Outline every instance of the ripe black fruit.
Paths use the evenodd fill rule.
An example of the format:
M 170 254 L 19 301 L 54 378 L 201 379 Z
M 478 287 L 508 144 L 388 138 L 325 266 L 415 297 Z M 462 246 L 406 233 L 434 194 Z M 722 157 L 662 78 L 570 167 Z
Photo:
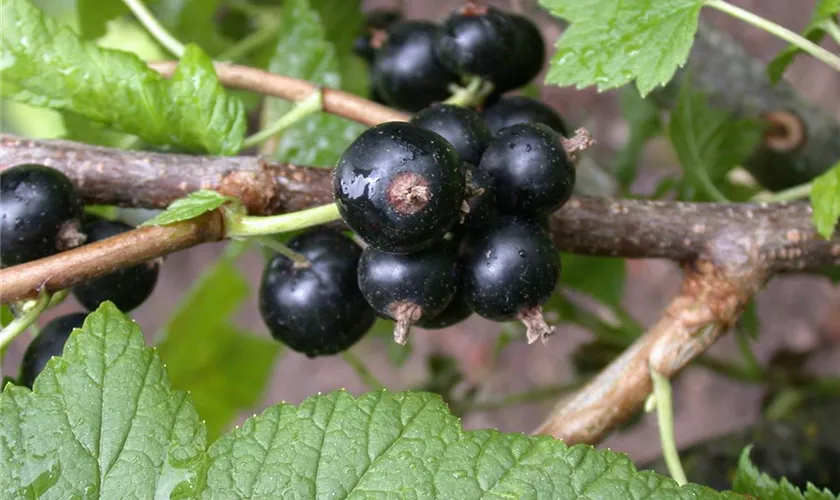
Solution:
M 488 77 L 508 70 L 514 56 L 515 36 L 515 28 L 512 20 L 498 10 L 470 3 L 465 7 L 458 10 L 449 17 L 440 28 L 434 46 L 438 58 L 443 66 L 458 75 L 475 75 Z
M 481 115 L 473 110 L 460 106 L 441 104 L 424 109 L 411 118 L 411 123 L 421 128 L 432 131 L 440 135 L 450 143 L 458 153 L 461 161 L 477 165 L 492 136 Z
M 32 388 L 35 379 L 43 370 L 47 363 L 52 357 L 61 355 L 65 344 L 70 334 L 74 328 L 81 328 L 88 313 L 74 313 L 55 318 L 44 326 L 37 337 L 30 343 L 23 355 L 19 383 L 27 387 Z
M 481 228 L 470 233 L 463 239 L 459 261 L 463 279 L 463 293 L 466 301 L 473 311 L 486 318 L 497 321 L 508 321 L 518 317 L 526 326 L 529 343 L 553 333 L 543 318 L 540 306 L 552 295 L 559 276 L 560 264 L 558 254 L 549 236 L 537 223 L 521 217 L 504 216 L 493 220 Z
M 373 83 L 379 95 L 391 106 L 412 111 L 417 111 L 449 96 L 449 85 L 455 81 L 455 76 L 439 64 L 433 50 L 433 42 L 438 29 L 434 24 L 426 22 L 403 22 L 395 25 L 390 29 L 386 40 L 375 56 L 372 67 Z
M 443 312 L 455 295 L 458 285 L 455 257 L 446 244 L 409 254 L 394 254 L 380 251 L 370 246 L 365 249 L 359 262 L 358 273 L 359 287 L 368 303 L 382 315 L 397 321 L 394 332 L 395 341 L 401 344 L 406 342 L 411 325 L 426 316 L 432 317 Z
M 498 92 L 504 92 L 524 86 L 537 76 L 542 68 L 545 57 L 545 43 L 538 27 L 528 18 L 510 13 L 505 13 L 512 22 L 515 31 L 514 54 L 508 70 L 494 74 L 492 78 L 494 85 L 494 90 Z
M 0 176 L 0 262 L 4 268 L 48 256 L 77 245 L 83 241 L 79 229 L 79 218 L 82 212 L 82 205 L 72 183 L 64 174 L 52 168 L 35 164 L 24 164 L 5 170 Z
M 449 305 L 440 313 L 431 317 L 423 317 L 414 324 L 419 327 L 426 329 L 441 329 L 449 327 L 461 322 L 470 316 L 472 312 L 461 294 L 456 292 Z
M 98 308 L 103 301 L 111 301 L 123 312 L 128 312 L 140 306 L 151 294 L 155 288 L 159 273 L 160 261 L 156 260 L 118 270 L 89 282 L 78 285 L 72 288 L 73 295 L 87 310 L 92 311 Z M 91 243 L 105 239 L 133 229 L 133 227 L 122 222 L 97 219 L 85 224 L 84 231 L 87 235 L 87 242 Z
M 458 155 L 449 143 L 437 134 L 406 123 L 388 122 L 368 129 L 345 150 L 337 164 L 333 181 L 334 194 L 342 218 L 364 241 L 384 251 L 401 252 L 415 251 L 428 246 L 442 237 L 457 219 L 462 205 L 465 184 L 464 175 L 458 163 Z
M 488 173 L 472 164 L 467 163 L 463 163 L 462 167 L 465 173 L 466 182 L 465 201 L 469 209 L 464 217 L 463 225 L 468 228 L 477 227 L 483 224 L 496 214 L 496 201 L 495 188 L 493 185 L 493 180 Z
M 364 33 L 354 40 L 353 51 L 369 63 L 372 63 L 377 49 L 377 43 L 373 41 L 378 32 L 386 30 L 401 19 L 401 14 L 398 10 L 382 9 L 377 9 L 366 14 L 365 21 Z
M 550 127 L 565 137 L 569 137 L 568 129 L 561 117 L 557 112 L 543 103 L 533 98 L 522 96 L 503 97 L 491 105 L 484 111 L 484 118 L 491 132 L 495 134 L 507 127 L 521 123 L 541 123 Z
M 482 158 L 480 166 L 493 180 L 497 202 L 501 212 L 514 215 L 534 215 L 555 210 L 564 204 L 572 194 L 576 176 L 575 169 L 560 140 L 560 136 L 543 124 L 518 124 L 504 129 L 495 136 Z
M 259 293 L 259 308 L 263 320 L 274 338 L 294 350 L 311 357 L 334 354 L 347 349 L 363 337 L 375 321 L 375 313 L 366 302 L 358 287 L 357 270 L 361 250 L 351 239 L 334 230 L 318 229 L 303 233 L 288 241 L 288 247 L 308 259 L 308 265 L 302 265 L 283 255 L 275 255 L 264 270 Z

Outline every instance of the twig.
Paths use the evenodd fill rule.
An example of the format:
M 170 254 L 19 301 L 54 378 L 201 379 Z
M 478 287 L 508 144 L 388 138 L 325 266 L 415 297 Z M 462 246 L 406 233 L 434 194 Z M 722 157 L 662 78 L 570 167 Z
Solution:
M 251 67 L 220 63 L 216 63 L 215 68 L 219 79 L 224 86 L 237 89 L 248 90 L 293 101 L 303 100 L 318 90 L 318 86 L 305 81 L 278 75 Z M 323 88 L 323 108 L 325 112 L 341 116 L 369 126 L 390 121 L 408 121 L 409 115 L 349 93 L 333 89 Z M 168 78 L 172 75 L 177 65 L 177 61 L 150 62 L 148 66 Z

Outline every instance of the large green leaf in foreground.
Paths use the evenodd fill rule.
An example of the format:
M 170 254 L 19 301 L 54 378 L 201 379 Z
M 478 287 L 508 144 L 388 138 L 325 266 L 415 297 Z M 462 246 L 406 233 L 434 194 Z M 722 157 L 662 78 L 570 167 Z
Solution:
M 531 437 L 488 430 L 465 432 L 439 397 L 429 393 L 377 391 L 355 398 L 343 391 L 309 398 L 298 406 L 279 404 L 250 419 L 205 450 L 205 431 L 189 396 L 171 390 L 168 378 L 155 350 L 145 347 L 140 329 L 111 304 L 106 302 L 72 335 L 61 358 L 54 358 L 36 381 L 33 391 L 8 384 L 0 397 L 0 498 L 77 498 L 195 498 L 218 499 L 339 498 L 399 498 L 692 499 L 741 498 L 695 485 L 680 487 L 672 480 L 652 472 L 638 472 L 625 455 L 581 445 L 570 447 L 549 437 Z

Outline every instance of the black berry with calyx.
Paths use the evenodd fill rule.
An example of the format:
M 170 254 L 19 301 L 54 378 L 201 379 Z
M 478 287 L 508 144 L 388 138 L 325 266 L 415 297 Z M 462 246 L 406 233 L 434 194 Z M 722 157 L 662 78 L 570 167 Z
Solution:
M 411 111 L 418 111 L 435 102 L 442 101 L 450 95 L 449 85 L 456 81 L 457 77 L 439 63 L 433 51 L 433 44 L 437 31 L 437 26 L 427 22 L 408 22 L 398 23 L 388 30 L 387 36 L 374 57 L 372 68 L 372 80 L 376 90 L 386 103 L 394 107 Z
M 477 227 L 483 224 L 496 214 L 496 190 L 493 184 L 493 180 L 484 170 L 470 163 L 462 163 L 462 168 L 465 173 L 466 184 L 465 197 L 465 204 L 463 218 L 463 226 L 467 228 Z
M 45 367 L 47 363 L 52 357 L 62 355 L 65 344 L 74 328 L 81 328 L 88 313 L 72 313 L 53 319 L 43 327 L 37 337 L 30 343 L 25 352 L 22 359 L 20 376 L 18 381 L 20 385 L 32 388 L 35 380 Z
M 375 314 L 362 295 L 358 287 L 357 270 L 361 250 L 351 239 L 336 231 L 324 229 L 306 231 L 288 241 L 288 248 L 306 258 L 303 262 L 278 254 L 269 261 L 263 272 L 259 294 L 259 307 L 262 319 L 274 338 L 296 351 L 311 357 L 335 354 L 348 349 L 366 334 L 375 320 Z
M 71 181 L 62 173 L 55 169 L 37 164 L 23 164 L 3 171 L 0 175 L 0 266 L 7 267 L 46 257 L 81 244 L 85 237 L 80 231 L 80 219 L 82 212 L 82 204 Z
M 403 122 L 389 122 L 372 127 L 361 134 L 343 153 L 336 166 L 333 181 L 334 195 L 341 215 L 346 224 L 367 243 L 381 250 L 395 252 L 411 252 L 427 247 L 439 240 L 458 219 L 464 198 L 465 179 L 454 148 L 438 134 Z
M 565 137 L 569 137 L 568 129 L 561 116 L 554 110 L 538 100 L 524 96 L 512 96 L 501 98 L 484 110 L 484 118 L 491 133 L 495 134 L 507 127 L 521 123 L 541 123 L 548 126 Z
M 128 312 L 140 306 L 151 294 L 156 286 L 160 267 L 160 259 L 151 261 L 120 269 L 109 274 L 83 284 L 77 285 L 72 288 L 72 294 L 88 311 L 95 311 L 103 301 L 111 301 L 123 312 Z M 86 222 L 83 228 L 86 235 L 88 244 L 103 240 L 131 230 L 134 228 L 122 222 L 93 218 Z
M 474 2 L 468 2 L 465 6 L 455 11 L 439 28 L 434 47 L 437 57 L 446 68 L 459 75 L 472 75 L 488 77 L 508 70 L 514 58 L 515 34 L 514 24 L 510 18 L 494 8 L 478 5 Z
M 365 249 L 359 262 L 358 273 L 359 287 L 369 304 L 380 314 L 396 321 L 394 336 L 395 342 L 405 344 L 411 326 L 425 317 L 433 317 L 443 312 L 456 294 L 458 283 L 455 255 L 447 245 L 438 246 L 409 254 L 398 254 L 383 252 L 370 246 Z
M 544 320 L 541 307 L 553 293 L 560 274 L 560 263 L 558 254 L 548 233 L 536 223 L 524 217 L 503 216 L 493 220 L 481 228 L 468 233 L 462 242 L 459 259 L 460 269 L 463 274 L 463 289 L 464 299 L 473 311 L 486 318 L 497 321 L 507 321 L 518 319 L 526 325 L 529 344 L 550 335 L 553 331 Z
M 527 216 L 553 211 L 562 206 L 571 197 L 576 177 L 575 168 L 562 143 L 559 135 L 545 125 L 524 123 L 505 128 L 496 135 L 484 154 L 479 167 L 493 179 L 497 205 L 502 213 Z
M 452 145 L 458 153 L 461 161 L 478 164 L 482 154 L 491 140 L 492 136 L 481 115 L 473 110 L 460 106 L 440 104 L 425 109 L 413 116 L 410 122 L 418 127 L 435 132 L 440 135 Z
M 508 70 L 494 74 L 492 80 L 494 87 L 494 91 L 503 92 L 519 88 L 527 84 L 539 74 L 543 66 L 546 52 L 545 43 L 539 28 L 528 18 L 510 13 L 505 13 L 514 26 L 515 38 L 513 49 L 514 54 Z
M 353 51 L 369 63 L 372 63 L 378 46 L 381 41 L 377 41 L 384 33 L 388 28 L 401 20 L 401 14 L 398 10 L 384 9 L 377 9 L 367 13 L 365 17 L 364 33 L 359 36 L 354 40 Z

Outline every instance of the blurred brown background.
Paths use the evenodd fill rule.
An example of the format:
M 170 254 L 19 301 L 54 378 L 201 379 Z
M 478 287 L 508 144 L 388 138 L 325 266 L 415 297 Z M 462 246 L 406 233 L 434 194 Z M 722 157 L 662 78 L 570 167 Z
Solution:
M 440 351 L 455 358 L 469 382 L 483 384 L 481 399 L 493 399 L 534 387 L 561 384 L 572 376 L 567 357 L 575 346 L 592 338 L 588 332 L 564 324 L 547 345 L 526 345 L 523 339 L 507 347 L 494 365 L 490 365 L 491 353 L 500 326 L 476 317 L 455 328 L 436 332 L 414 331 L 413 354 L 403 367 L 396 368 L 389 363 L 385 338 L 367 338 L 353 350 L 391 390 L 407 389 L 426 378 L 425 357 Z M 802 276 L 776 277 L 758 297 L 758 311 L 762 331 L 754 350 L 760 361 L 766 361 L 778 347 L 819 351 L 809 364 L 809 370 L 840 375 L 840 290 L 825 278 Z M 677 442 L 682 446 L 750 424 L 758 417 L 762 389 L 733 382 L 697 368 L 689 368 L 674 384 Z M 282 351 L 263 401 L 263 407 L 283 400 L 296 403 L 312 394 L 345 388 L 357 395 L 367 388 L 341 357 L 311 360 L 292 352 Z M 617 92 L 576 91 L 572 89 L 546 88 L 542 98 L 561 111 L 571 125 L 587 127 L 600 142 L 590 154 L 604 164 L 627 138 L 627 128 L 617 109 Z M 133 314 L 150 339 L 166 320 L 184 291 L 218 254 L 220 245 L 206 245 L 168 257 L 153 297 Z M 624 306 L 643 326 L 654 322 L 677 288 L 680 276 L 678 268 L 667 261 L 629 261 Z M 816 60 L 800 55 L 786 75 L 803 96 L 840 116 L 840 75 Z M 487 412 L 471 412 L 463 421 L 467 428 L 493 427 L 505 431 L 530 432 L 547 414 L 554 401 L 548 400 Z M 637 426 L 613 434 L 602 446 L 629 453 L 634 460 L 643 461 L 660 455 L 655 416 L 647 415 Z M 815 0 L 734 0 L 737 4 L 798 32 L 806 25 Z M 778 52 L 785 43 L 737 20 L 712 12 L 705 12 L 702 18 L 734 34 L 750 53 L 766 61 Z M 646 150 L 637 189 L 643 193 L 653 184 L 648 180 L 680 167 L 665 141 L 653 141 Z M 406 17 L 439 20 L 460 2 L 449 0 L 403 0 L 402 4 Z M 534 15 L 543 27 L 546 39 L 552 44 L 561 31 L 544 12 L 536 12 L 532 0 L 488 2 Z M 238 314 L 242 327 L 266 335 L 253 300 Z M 252 283 L 257 283 L 262 266 L 260 255 L 254 251 L 241 260 L 241 267 Z M 711 351 L 724 358 L 739 359 L 732 338 L 727 335 Z M 3 371 L 13 374 L 26 340 L 14 344 Z M 44 316 L 41 325 L 52 317 L 78 309 L 71 298 Z M 401 2 L 382 0 L 366 2 L 366 8 L 391 7 Z M 261 407 L 245 412 L 242 417 L 260 411 Z M 827 42 L 824 46 L 839 50 Z

